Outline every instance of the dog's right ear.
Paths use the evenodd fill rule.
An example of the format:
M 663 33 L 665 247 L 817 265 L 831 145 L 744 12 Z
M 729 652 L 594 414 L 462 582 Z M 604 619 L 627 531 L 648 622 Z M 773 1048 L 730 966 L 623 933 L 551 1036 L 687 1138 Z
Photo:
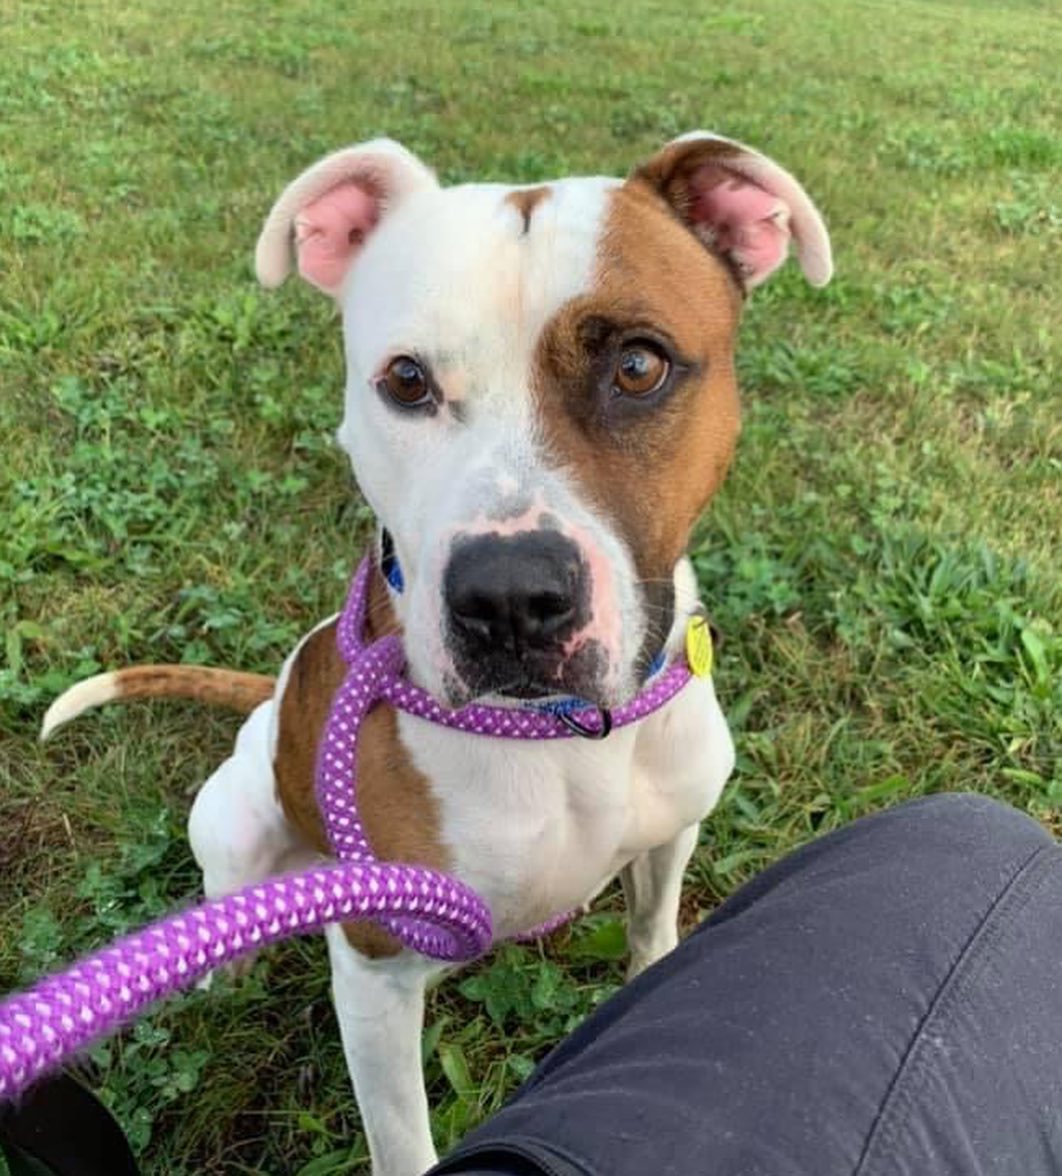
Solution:
M 830 279 L 833 267 L 829 236 L 821 216 L 801 184 L 775 162 L 742 143 L 709 132 L 696 131 L 673 140 L 634 173 L 634 178 L 655 188 L 696 236 L 729 260 L 746 291 L 760 284 L 786 260 L 792 239 L 803 272 L 810 284 L 823 287 Z
M 386 214 L 414 191 L 438 186 L 434 174 L 413 154 L 393 140 L 379 139 L 332 153 L 306 170 L 285 189 L 267 216 L 256 247 L 256 273 L 261 284 L 271 288 L 280 285 L 290 272 L 294 252 L 301 277 L 331 296 L 338 297 L 351 264 L 368 236 Z

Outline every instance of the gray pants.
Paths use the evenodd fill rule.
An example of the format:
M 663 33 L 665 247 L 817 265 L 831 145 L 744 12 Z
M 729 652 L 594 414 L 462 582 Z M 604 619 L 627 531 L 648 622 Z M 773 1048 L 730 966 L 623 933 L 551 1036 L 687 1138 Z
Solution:
M 862 820 L 801 849 L 745 886 L 684 944 L 605 1004 L 549 1056 L 508 1105 L 467 1139 L 435 1172 L 577 1176 L 1052 1176 L 1062 1175 L 1062 848 L 1028 817 L 981 796 L 941 794 Z

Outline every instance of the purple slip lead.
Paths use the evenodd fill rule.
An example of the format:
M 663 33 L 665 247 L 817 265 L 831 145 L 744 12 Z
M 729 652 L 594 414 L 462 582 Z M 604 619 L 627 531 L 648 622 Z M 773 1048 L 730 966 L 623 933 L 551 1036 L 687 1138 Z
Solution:
M 553 713 L 531 707 L 508 708 L 474 704 L 455 710 L 445 708 L 426 691 L 414 685 L 401 675 L 400 664 L 386 668 L 375 683 L 376 698 L 416 717 L 471 734 L 508 738 L 538 740 L 572 737 L 573 730 Z M 646 717 L 670 701 L 690 680 L 691 672 L 685 661 L 677 660 L 654 678 L 635 698 L 612 711 L 613 730 Z M 355 663 L 366 651 L 361 639 L 364 622 L 370 565 L 366 558 L 359 567 L 337 627 L 337 640 L 341 654 L 349 664 Z M 588 716 L 580 720 L 589 732 L 601 731 L 602 718 L 594 706 L 575 710 Z M 385 638 L 370 648 L 375 648 L 389 639 Z
M 375 860 L 356 810 L 356 751 L 360 723 L 378 699 L 414 716 L 470 734 L 532 740 L 573 737 L 573 729 L 550 711 L 530 708 L 506 708 L 476 704 L 453 710 L 442 707 L 428 692 L 403 678 L 404 653 L 397 637 L 385 636 L 367 647 L 363 642 L 371 564 L 366 557 L 359 566 L 337 625 L 337 647 L 350 668 L 333 701 L 318 755 L 316 774 L 317 799 L 333 852 L 341 861 Z M 675 662 L 632 700 L 612 712 L 612 729 L 636 722 L 663 706 L 689 682 L 692 672 L 684 662 Z M 530 941 L 548 934 L 572 919 L 577 912 L 564 912 L 515 937 L 519 941 Z M 407 917 L 378 920 L 407 946 L 414 946 L 406 936 Z M 592 717 L 580 721 L 589 734 L 600 732 L 604 721 L 596 707 L 581 707 Z
M 485 953 L 492 944 L 491 914 L 481 897 L 458 880 L 425 867 L 377 862 L 369 845 L 355 805 L 357 731 L 366 713 L 379 699 L 423 719 L 474 734 L 526 739 L 572 738 L 573 732 L 554 713 L 473 705 L 456 711 L 443 709 L 432 697 L 400 676 L 404 656 L 397 637 L 386 637 L 366 647 L 361 641 L 370 565 L 367 559 L 359 568 L 337 630 L 338 646 L 351 668 L 335 696 L 318 753 L 316 791 L 331 845 L 340 862 L 253 884 L 232 895 L 205 902 L 123 938 L 60 973 L 40 980 L 31 989 L 0 1001 L 0 1102 L 16 1098 L 47 1071 L 55 1068 L 96 1039 L 116 1029 L 159 998 L 188 987 L 211 970 L 260 947 L 334 923 L 371 919 L 381 923 L 409 948 L 441 961 L 463 961 Z M 676 662 L 631 702 L 613 712 L 613 727 L 635 722 L 662 706 L 690 680 L 689 667 Z M 562 915 L 527 934 L 531 937 L 546 933 L 570 917 Z M 602 729 L 598 713 L 583 726 L 590 732 Z
M 428 869 L 366 862 L 326 866 L 252 885 L 232 895 L 204 903 L 123 938 L 62 973 L 46 978 L 27 991 L 0 1002 L 0 1101 L 14 1099 L 46 1071 L 55 1068 L 97 1038 L 114 1030 L 159 998 L 188 987 L 212 969 L 278 940 L 319 930 L 330 923 L 380 916 L 405 917 L 409 939 L 420 951 L 443 960 L 464 960 L 481 954 L 491 947 L 490 915 L 477 895 L 458 881 Z

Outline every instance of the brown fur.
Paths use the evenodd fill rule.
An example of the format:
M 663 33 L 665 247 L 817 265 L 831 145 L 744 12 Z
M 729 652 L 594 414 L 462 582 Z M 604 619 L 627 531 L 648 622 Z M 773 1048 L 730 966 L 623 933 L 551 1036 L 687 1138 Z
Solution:
M 506 202 L 518 210 L 523 219 L 523 235 L 529 231 L 531 219 L 535 210 L 541 202 L 550 196 L 551 191 L 548 185 L 510 192 L 505 198 Z
M 692 228 L 690 212 L 693 202 L 691 179 L 693 175 L 709 167 L 719 177 L 704 186 L 740 176 L 740 172 L 729 166 L 728 162 L 739 157 L 741 153 L 733 144 L 703 139 L 697 139 L 686 142 L 671 144 L 633 172 L 632 182 L 641 182 L 661 194 L 668 205 L 683 223 Z M 717 251 L 716 256 L 725 265 L 740 289 L 744 292 L 743 278 L 733 259 Z M 713 248 L 713 243 L 709 236 L 702 236 L 703 243 L 709 248 Z
M 399 735 L 396 712 L 390 706 L 376 705 L 365 718 L 359 736 L 357 801 L 359 813 L 374 853 L 383 861 L 423 864 L 443 871 L 449 867 L 449 856 L 440 839 L 438 810 L 427 779 L 417 770 Z M 295 658 L 280 704 L 278 741 L 274 767 L 279 801 L 291 825 L 310 846 L 323 853 L 330 852 L 315 795 L 316 752 L 333 697 L 347 669 L 337 648 L 334 622 L 312 634 Z M 372 958 L 394 955 L 401 949 L 398 941 L 372 923 L 346 923 L 343 930 L 352 947 Z M 381 576 L 373 573 L 368 604 L 368 637 L 398 629 Z
M 596 285 L 588 295 L 570 301 L 548 325 L 539 344 L 535 385 L 541 427 L 556 460 L 568 468 L 600 509 L 613 520 L 632 553 L 639 576 L 647 580 L 667 579 L 687 544 L 690 529 L 726 474 L 739 432 L 739 404 L 732 356 L 742 300 L 726 266 L 687 229 L 654 187 L 636 177 L 614 193 L 603 236 Z M 667 397 L 653 407 L 606 396 L 600 386 L 611 371 L 608 346 L 595 354 L 595 336 L 668 336 L 690 369 Z
M 741 150 L 732 143 L 700 138 L 670 144 L 632 172 L 632 179 L 642 181 L 660 193 L 671 207 L 681 215 L 685 213 L 690 201 L 689 180 L 693 173 L 710 162 L 731 174 L 738 174 L 726 165 L 741 156 Z
M 258 705 L 272 696 L 276 680 L 269 676 L 208 667 L 160 664 L 134 667 L 116 672 L 114 678 L 117 698 L 123 700 L 163 697 L 191 699 L 207 705 L 223 706 L 241 713 L 250 713 Z

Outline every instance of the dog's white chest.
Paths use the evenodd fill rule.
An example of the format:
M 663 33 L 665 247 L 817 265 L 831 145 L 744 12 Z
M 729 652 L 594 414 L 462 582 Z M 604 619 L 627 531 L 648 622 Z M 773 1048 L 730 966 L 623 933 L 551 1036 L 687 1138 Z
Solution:
M 734 765 L 733 744 L 710 682 L 694 679 L 672 703 L 637 725 L 617 730 L 601 743 L 577 738 L 540 742 L 471 737 L 403 715 L 401 734 L 418 767 L 430 781 L 441 812 L 442 838 L 450 852 L 454 872 L 481 894 L 491 908 L 499 938 L 518 933 L 586 902 L 636 855 L 665 843 L 712 809 Z

